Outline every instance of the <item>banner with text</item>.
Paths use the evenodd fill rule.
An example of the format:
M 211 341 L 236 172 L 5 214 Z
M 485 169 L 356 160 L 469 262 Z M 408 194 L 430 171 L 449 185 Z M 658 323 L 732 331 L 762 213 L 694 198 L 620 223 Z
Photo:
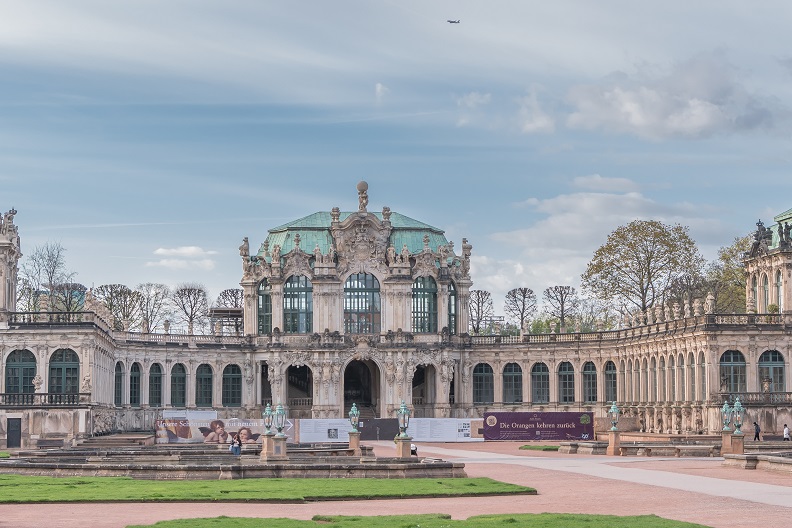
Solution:
M 172 415 L 156 421 L 156 443 L 192 443 L 223 444 L 230 443 L 235 434 L 239 434 L 242 443 L 261 443 L 261 434 L 266 430 L 262 419 L 241 419 L 233 418 L 225 420 L 204 416 L 182 412 L 180 416 Z M 293 441 L 293 421 L 288 419 L 283 432 Z
M 536 440 L 593 440 L 593 413 L 589 412 L 489 412 L 484 414 L 484 440 L 517 440 L 521 441 Z

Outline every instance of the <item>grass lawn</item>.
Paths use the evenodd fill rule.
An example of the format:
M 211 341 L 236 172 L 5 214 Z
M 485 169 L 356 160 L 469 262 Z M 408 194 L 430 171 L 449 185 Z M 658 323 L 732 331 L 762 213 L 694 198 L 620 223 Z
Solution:
M 163 521 L 147 527 L 166 528 L 259 528 L 265 526 L 269 528 L 305 528 L 321 526 L 327 526 L 331 528 L 490 528 L 506 526 L 540 528 L 695 528 L 704 526 L 661 518 L 653 515 L 621 517 L 613 516 L 570 514 L 513 514 L 476 516 L 465 520 L 451 520 L 450 516 L 437 514 L 394 516 L 315 516 L 311 521 L 288 519 L 261 519 L 222 517 L 210 519 L 186 519 L 171 521 Z M 141 524 L 127 528 L 144 528 Z
M 441 497 L 520 494 L 537 494 L 535 489 L 501 482 L 486 478 L 412 479 L 279 479 L 195 480 L 153 481 L 118 477 L 71 477 L 63 478 L 13 475 L 0 475 L 0 503 L 63 502 L 162 501 L 290 501 L 422 497 Z
M 10 453 L 6 452 L 0 452 L 0 458 L 10 458 Z
M 560 446 L 544 445 L 523 445 L 518 449 L 523 450 L 547 451 L 558 451 Z

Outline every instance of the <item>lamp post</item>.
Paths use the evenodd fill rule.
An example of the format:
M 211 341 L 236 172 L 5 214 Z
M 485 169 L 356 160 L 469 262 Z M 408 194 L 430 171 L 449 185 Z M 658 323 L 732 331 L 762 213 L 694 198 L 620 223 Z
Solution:
M 738 396 L 735 400 L 735 404 L 732 408 L 732 421 L 734 424 L 734 435 L 742 435 L 743 433 L 740 429 L 743 423 L 743 419 L 745 411 L 745 409 L 742 405 Z
M 612 425 L 612 426 L 608 434 L 608 446 L 606 450 L 606 455 L 613 456 L 621 455 L 620 444 L 620 433 L 617 426 L 621 412 L 618 408 L 615 401 L 614 401 L 607 413 Z
M 281 404 L 278 404 L 274 413 L 271 406 L 268 402 L 263 414 L 263 419 L 265 427 L 265 432 L 262 438 L 262 448 L 259 460 L 263 463 L 283 462 L 288 460 L 286 444 L 287 437 L 283 432 L 286 422 L 286 413 Z M 273 433 L 271 429 L 274 425 L 278 434 Z
M 407 431 L 409 424 L 411 411 L 407 407 L 404 401 L 402 399 L 401 405 L 397 413 L 397 417 L 400 430 L 399 436 L 403 438 L 408 437 L 406 430 Z
M 281 403 L 279 403 L 274 414 L 274 425 L 277 430 L 276 437 L 284 437 L 286 436 L 282 431 L 285 426 L 286 420 L 286 413 Z
M 267 403 L 265 409 L 263 413 L 263 420 L 265 428 L 264 434 L 268 435 L 272 434 L 271 429 L 273 422 L 273 412 L 270 403 Z
M 732 408 L 726 400 L 721 409 L 721 415 L 723 424 L 722 437 L 721 454 L 727 454 L 732 453 L 733 437 L 731 433 L 732 431 L 729 425 L 732 418 Z
M 723 423 L 723 427 L 722 431 L 726 432 L 727 431 L 731 431 L 731 428 L 729 426 L 732 416 L 732 409 L 728 402 L 724 402 L 724 404 L 721 410 L 722 419 Z
M 352 432 L 359 433 L 358 428 L 360 413 L 357 408 L 355 403 L 353 403 L 351 409 L 348 414 L 350 423 L 352 427 Z
M 348 414 L 350 423 L 352 430 L 348 433 L 349 439 L 349 447 L 353 452 L 353 456 L 360 456 L 362 453 L 360 446 L 360 433 L 358 429 L 360 413 L 354 402 Z
M 615 400 L 611 406 L 607 413 L 611 421 L 612 426 L 610 430 L 613 431 L 618 431 L 617 424 L 619 420 L 619 417 L 621 413 L 617 406 Z

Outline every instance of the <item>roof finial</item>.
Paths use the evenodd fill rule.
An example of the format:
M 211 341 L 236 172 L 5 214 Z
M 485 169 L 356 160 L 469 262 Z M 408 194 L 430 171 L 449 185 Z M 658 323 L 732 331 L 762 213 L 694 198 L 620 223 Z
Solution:
M 365 212 L 368 210 L 366 209 L 368 202 L 368 197 L 367 193 L 368 185 L 366 181 L 361 181 L 357 184 L 357 188 L 359 196 L 359 212 Z

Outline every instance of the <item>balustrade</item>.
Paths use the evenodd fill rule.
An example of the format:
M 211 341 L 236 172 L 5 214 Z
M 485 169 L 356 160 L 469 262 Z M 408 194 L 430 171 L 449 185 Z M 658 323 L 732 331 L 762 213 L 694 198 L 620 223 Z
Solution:
M 72 406 L 90 402 L 91 393 L 74 393 L 70 394 L 50 393 L 0 393 L 0 407 L 49 407 Z

